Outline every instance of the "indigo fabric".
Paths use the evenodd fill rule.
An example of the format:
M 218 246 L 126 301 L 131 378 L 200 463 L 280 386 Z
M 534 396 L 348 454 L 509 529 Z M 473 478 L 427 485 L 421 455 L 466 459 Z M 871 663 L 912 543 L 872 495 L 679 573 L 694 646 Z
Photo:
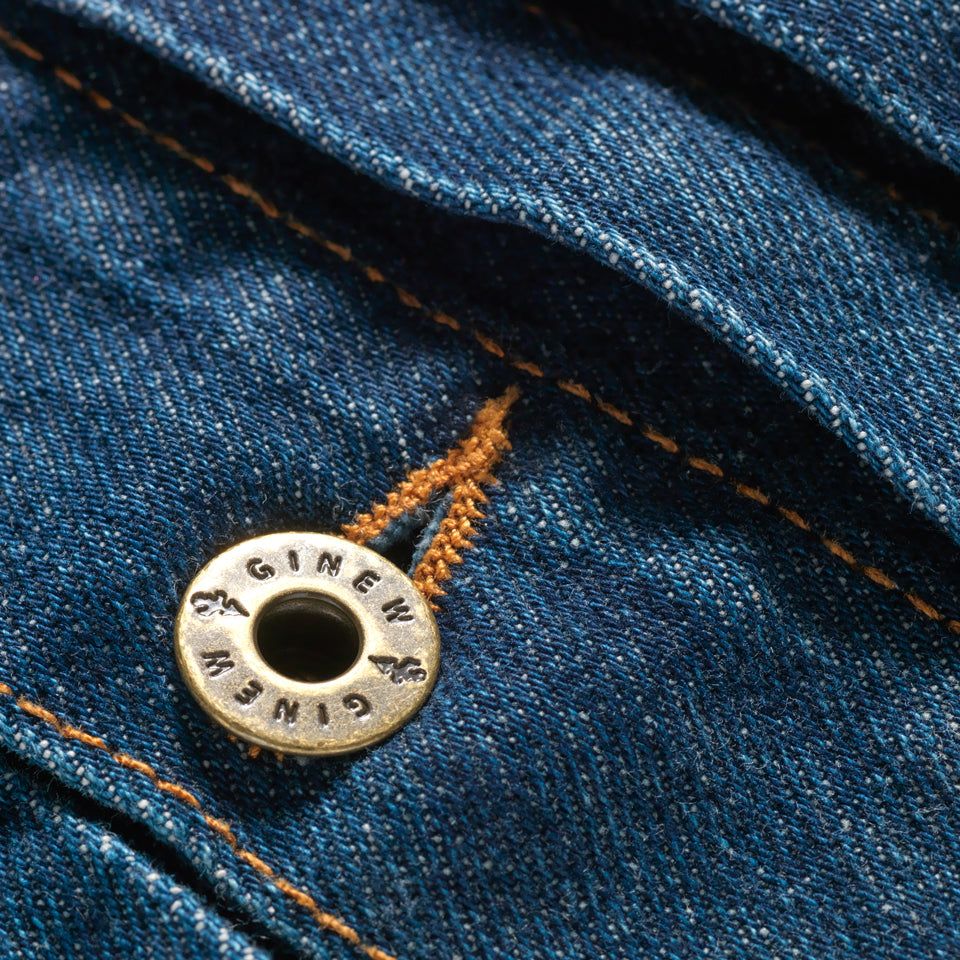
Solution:
M 960 165 L 960 143 L 957 138 L 958 110 L 960 99 L 960 22 L 955 4 L 948 2 L 896 3 L 879 5 L 823 4 L 794 0 L 748 4 L 735 0 L 684 0 L 686 6 L 778 51 L 831 84 L 881 122 L 894 127 L 902 138 L 957 170 Z
M 960 947 L 959 567 L 957 556 L 956 188 L 951 158 L 833 82 L 678 5 L 611 5 L 594 23 L 574 7 L 423 3 L 85 2 L 28 5 L 0 0 L 0 804 L 0 908 L 9 956 L 218 956 L 450 958 L 734 957 L 738 960 L 951 957 Z M 212 554 L 248 536 L 291 528 L 334 532 L 462 438 L 478 409 L 514 383 L 523 390 L 477 535 L 440 598 L 441 677 L 423 712 L 382 746 L 331 762 L 252 755 L 200 712 L 176 672 L 171 629 L 183 588 Z M 950 131 L 921 56 L 853 4 L 832 3 L 848 63 L 898 62 L 898 95 Z M 444 498 L 377 544 L 395 556 L 420 556 L 449 505 Z
M 0 918 L 5 940 L 5 954 L 73 958 L 97 956 L 138 957 L 175 956 L 202 959 L 218 956 L 249 960 L 265 960 L 271 954 L 259 948 L 194 893 L 172 881 L 166 872 L 158 870 L 85 804 L 63 794 L 44 779 L 26 773 L 5 753 L 0 761 L 0 834 L 4 849 L 4 887 L 0 897 Z
M 633 57 L 630 50 L 596 43 L 511 0 L 483 4 L 400 3 L 367 7 L 353 3 L 295 3 L 269 14 L 239 9 L 226 21 L 214 6 L 157 0 L 120 4 L 92 0 L 60 1 L 54 6 L 117 32 L 194 74 L 312 146 L 411 194 L 456 210 L 529 226 L 590 253 L 676 305 L 750 358 L 893 480 L 902 494 L 957 536 L 960 531 L 960 502 L 954 489 L 960 408 L 930 372 L 955 379 L 960 369 L 949 331 L 955 308 L 955 253 L 935 222 L 856 169 L 834 162 L 832 150 L 789 130 L 789 113 L 765 124 L 740 101 L 701 84 L 688 63 Z M 937 422 L 936 432 L 917 431 L 916 423 Z M 877 318 L 878 329 L 863 324 L 865 314 Z

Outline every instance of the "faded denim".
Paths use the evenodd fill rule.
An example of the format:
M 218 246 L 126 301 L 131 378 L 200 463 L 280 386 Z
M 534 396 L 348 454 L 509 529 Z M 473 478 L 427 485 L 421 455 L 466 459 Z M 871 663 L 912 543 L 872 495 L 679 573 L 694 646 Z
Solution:
M 958 468 L 956 11 L 948 4 L 725 4 L 567 4 L 352 2 L 214 5 L 206 0 L 0 2 L 0 312 L 0 923 L 6 956 L 430 957 L 924 958 L 956 955 L 960 906 Z M 247 536 L 290 528 L 333 532 L 458 441 L 483 403 L 516 382 L 523 390 L 477 535 L 440 598 L 442 676 L 424 711 L 385 744 L 347 759 L 311 762 L 250 755 L 201 714 L 176 672 L 170 632 L 182 589 L 215 552 Z M 449 505 L 442 496 L 376 544 L 400 562 L 415 564 Z

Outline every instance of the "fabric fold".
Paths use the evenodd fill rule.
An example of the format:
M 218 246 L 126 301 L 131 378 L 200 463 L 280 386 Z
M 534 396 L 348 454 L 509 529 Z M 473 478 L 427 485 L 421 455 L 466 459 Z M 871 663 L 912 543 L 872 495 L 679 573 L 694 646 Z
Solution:
M 214 3 L 173 0 L 50 0 L 48 5 L 118 34 L 178 66 L 324 152 L 396 189 L 464 214 L 517 223 L 591 254 L 673 304 L 776 381 L 927 516 L 960 540 L 960 495 L 955 453 L 960 449 L 960 366 L 953 334 L 959 299 L 955 233 L 935 212 L 915 209 L 791 131 L 751 116 L 742 103 L 699 88 L 678 65 L 660 64 L 595 45 L 512 3 L 418 4 L 408 1 L 371 9 L 350 0 L 303 3 L 264 15 L 254 3 L 233 5 L 227 20 Z

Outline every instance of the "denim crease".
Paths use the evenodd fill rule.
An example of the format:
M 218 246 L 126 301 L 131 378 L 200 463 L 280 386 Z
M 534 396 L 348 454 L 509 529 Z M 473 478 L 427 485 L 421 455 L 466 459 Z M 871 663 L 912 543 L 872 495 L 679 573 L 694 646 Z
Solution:
M 960 840 L 957 642 L 949 628 L 908 602 L 912 591 L 949 619 L 960 616 L 956 499 L 955 238 L 950 190 L 933 219 L 918 206 L 920 170 L 951 181 L 954 169 L 935 139 L 918 149 L 897 115 L 873 134 L 875 102 L 842 88 L 866 147 L 900 138 L 898 199 L 871 170 L 859 176 L 829 136 L 819 148 L 769 117 L 774 95 L 829 99 L 830 78 L 799 75 L 788 51 L 756 50 L 771 81 L 751 91 L 749 57 L 706 90 L 675 55 L 687 30 L 702 45 L 740 43 L 725 26 L 663 2 L 649 16 L 674 32 L 660 59 L 606 42 L 559 5 L 241 3 L 224 12 L 204 2 L 0 3 L 0 26 L 41 58 L 6 44 L 0 58 L 0 646 L 0 902 L 9 956 L 161 955 L 417 958 L 703 957 L 927 960 L 956 954 Z M 183 590 L 207 559 L 248 536 L 291 529 L 336 532 L 461 441 L 485 402 L 521 386 L 472 543 L 438 597 L 442 674 L 422 713 L 379 747 L 324 762 L 276 756 L 230 739 L 193 702 L 175 666 L 171 631 Z M 441 494 L 372 543 L 415 566 L 450 506 Z M 849 3 L 830 7 L 863 29 L 842 38 L 848 61 L 876 64 L 905 50 Z M 948 129 L 921 60 L 889 80 Z M 894 592 L 829 551 L 821 536 L 898 582 Z M 315 243 L 272 208 L 329 240 Z
M 721 91 L 704 93 L 665 66 L 658 68 L 567 34 L 511 3 L 458 6 L 402 4 L 376 10 L 326 3 L 314 13 L 300 3 L 284 16 L 237 18 L 228 29 L 200 4 L 185 12 L 173 1 L 148 4 L 56 3 L 56 7 L 139 41 L 313 146 L 399 189 L 458 211 L 520 223 L 576 246 L 627 273 L 687 312 L 781 383 L 829 427 L 865 454 L 915 505 L 956 534 L 957 500 L 950 483 L 956 457 L 956 410 L 924 373 L 934 357 L 937 374 L 955 378 L 953 348 L 938 332 L 949 328 L 955 297 L 949 239 L 911 210 L 890 205 L 885 194 L 778 129 L 751 127 L 740 100 L 725 103 Z M 865 349 L 875 358 L 865 376 L 878 367 L 901 372 L 896 392 L 846 382 Z M 346 37 L 362 11 L 368 25 L 367 49 Z M 860 321 L 867 313 L 886 335 L 874 340 Z M 514 53 L 511 59 L 489 56 L 499 43 Z M 287 65 L 308 63 L 314 67 L 308 78 Z M 934 420 L 936 432 L 911 429 Z M 743 216 L 745 195 L 755 216 Z M 830 254 L 810 256 L 820 243 Z M 313 64 L 312 49 L 326 52 Z

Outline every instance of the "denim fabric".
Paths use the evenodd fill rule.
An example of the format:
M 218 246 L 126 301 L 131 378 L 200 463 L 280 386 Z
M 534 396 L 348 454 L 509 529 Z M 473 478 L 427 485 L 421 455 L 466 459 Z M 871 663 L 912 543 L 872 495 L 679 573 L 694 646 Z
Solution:
M 4 852 L 4 882 L 0 897 L 0 929 L 4 930 L 4 956 L 31 955 L 62 958 L 175 956 L 203 960 L 216 956 L 249 960 L 265 960 L 269 955 L 222 918 L 190 890 L 177 885 L 91 810 L 43 780 L 27 774 L 4 753 L 0 758 L 0 839 Z
M 893 201 L 885 186 L 835 161 L 829 148 L 791 131 L 787 114 L 775 126 L 755 119 L 740 98 L 727 98 L 722 87 L 705 89 L 687 63 L 632 57 L 630 50 L 592 42 L 561 25 L 509 0 L 492 3 L 396 3 L 368 8 L 352 1 L 291 4 L 269 13 L 237 5 L 226 22 L 215 4 L 152 0 L 120 4 L 89 0 L 50 3 L 134 40 L 326 153 L 415 196 L 475 215 L 522 223 L 590 253 L 656 292 L 750 358 L 891 479 L 902 494 L 957 536 L 960 531 L 960 501 L 955 490 L 960 408 L 940 384 L 960 374 L 949 330 L 954 316 L 956 264 L 952 245 L 933 221 L 908 204 Z
M 685 81 L 687 64 L 640 59 L 540 13 L 499 5 L 280 6 L 68 5 L 72 16 L 0 0 L 0 26 L 29 45 L 0 55 L 0 555 L 0 739 L 3 767 L 2 905 L 10 955 L 92 954 L 227 955 L 425 957 L 929 958 L 957 953 L 960 663 L 949 619 L 960 613 L 954 503 L 953 234 L 920 210 L 928 161 L 897 153 L 899 201 L 874 174 L 840 166 L 852 146 L 839 134 L 817 150 L 771 123 L 771 101 Z M 457 441 L 483 403 L 515 382 L 524 390 L 477 538 L 441 598 L 442 677 L 422 714 L 382 746 L 335 762 L 251 757 L 200 712 L 177 674 L 170 631 L 182 590 L 206 559 L 248 535 L 295 528 L 333 531 Z M 379 546 L 416 555 L 447 506 L 441 497 L 417 526 L 396 526 Z M 838 109 L 823 87 L 783 65 L 783 88 Z M 277 210 L 351 250 L 349 259 L 309 239 Z M 855 130 L 861 144 L 890 142 L 863 118 Z M 41 873 L 55 907 L 30 912 Z M 698 24 L 698 43 L 735 42 Z M 409 291 L 402 298 L 362 263 Z
M 882 123 L 892 125 L 905 140 L 958 170 L 960 163 L 960 143 L 957 136 L 960 96 L 960 22 L 956 5 L 946 0 L 940 2 L 865 4 L 822 4 L 791 0 L 747 4 L 737 0 L 683 0 L 700 13 L 782 53 L 806 69 L 834 85 Z

